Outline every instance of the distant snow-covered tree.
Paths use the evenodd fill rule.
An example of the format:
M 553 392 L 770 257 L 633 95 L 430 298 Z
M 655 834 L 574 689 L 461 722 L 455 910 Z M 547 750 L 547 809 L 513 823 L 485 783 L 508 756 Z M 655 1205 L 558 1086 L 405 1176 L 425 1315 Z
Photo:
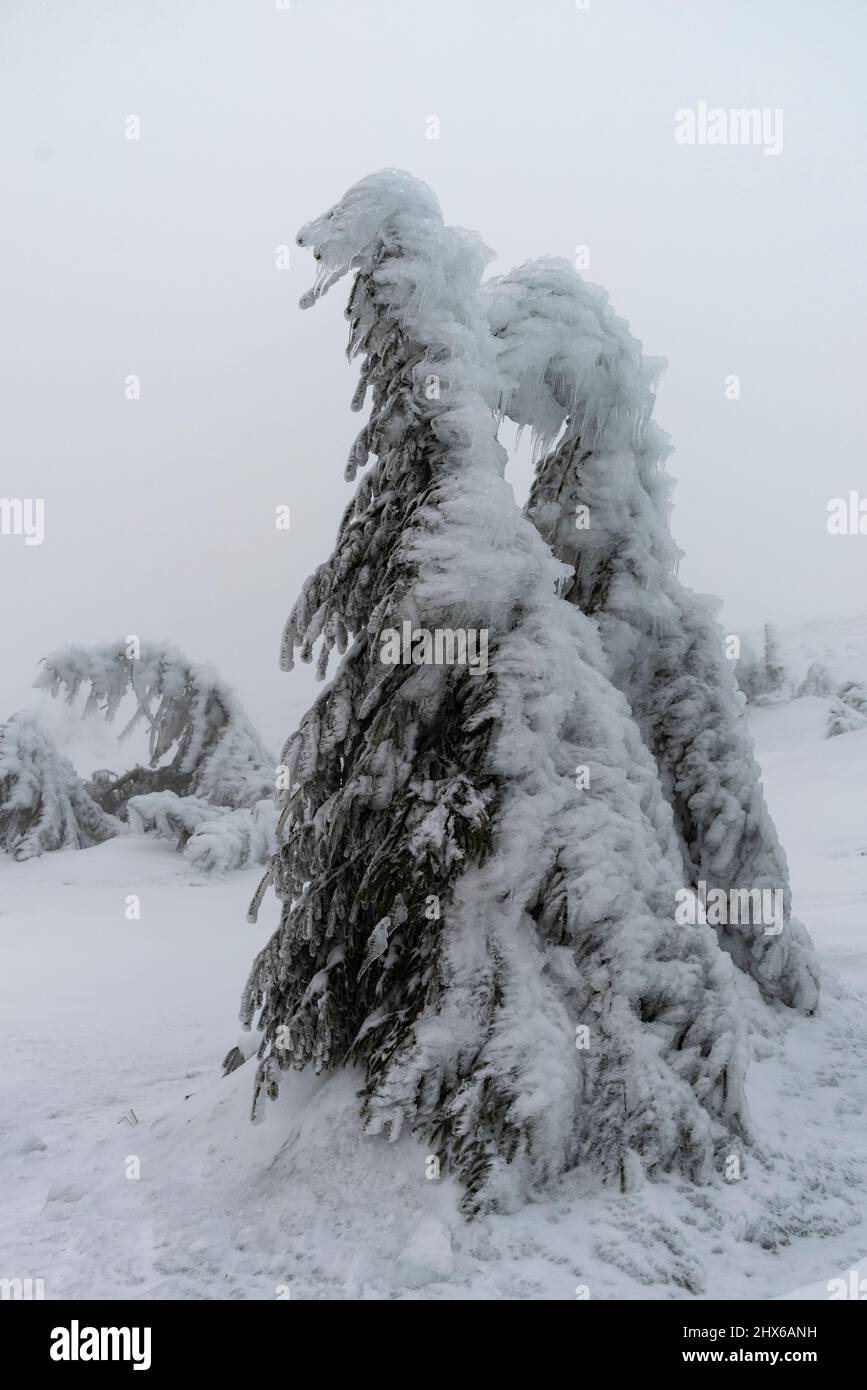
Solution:
M 766 995 L 811 1013 L 818 999 L 818 974 L 812 945 L 803 927 L 791 917 L 788 867 L 767 809 L 731 666 L 724 656 L 724 637 L 708 601 L 688 591 L 675 576 L 679 554 L 669 530 L 671 480 L 663 468 L 670 444 L 651 417 L 660 362 L 643 360 L 640 346 L 609 306 L 605 292 L 584 282 L 565 260 L 534 260 L 488 285 L 483 297 L 492 329 L 499 341 L 503 413 L 534 433 L 538 461 L 527 512 L 570 573 L 561 586 L 562 597 L 596 619 L 615 683 L 625 694 L 653 754 L 678 828 L 688 885 L 704 881 L 710 888 L 775 888 L 784 890 L 786 925 L 780 936 L 767 935 L 762 925 L 719 928 L 720 939 L 739 966 L 753 975 Z M 779 672 L 772 641 L 765 665 L 775 681 Z
M 838 699 L 833 701 L 828 714 L 826 729 L 826 738 L 836 737 L 867 727 L 867 713 L 863 713 L 849 703 Z
M 735 680 L 748 705 L 754 705 L 767 691 L 767 685 L 764 662 L 748 639 L 740 638 L 740 654 L 734 668 Z
M 836 691 L 836 696 L 829 711 L 825 737 L 835 737 L 867 727 L 867 686 L 860 682 L 849 681 L 842 684 Z
M 107 811 L 123 817 L 130 797 L 162 791 L 200 798 L 215 806 L 250 807 L 275 793 L 275 765 L 234 692 L 208 666 L 192 663 L 174 647 L 143 642 L 138 655 L 130 656 L 125 642 L 90 648 L 65 647 L 46 657 L 34 684 L 56 697 L 62 690 L 71 705 L 82 688 L 88 691 L 83 714 L 99 712 L 112 722 L 126 694 L 133 693 L 137 709 L 121 733 L 121 740 L 143 721 L 149 726 L 150 766 L 136 767 L 115 779 L 103 769 L 90 785 L 91 794 Z
M 842 684 L 838 689 L 836 693 L 838 700 L 858 713 L 867 717 L 867 685 L 861 682 L 850 681 Z
M 496 354 L 476 301 L 486 252 L 474 235 L 444 226 L 432 191 L 406 175 L 386 170 L 363 180 L 298 236 L 319 264 L 308 306 L 351 269 L 349 356 L 362 360 L 355 408 L 372 392 L 371 414 L 350 453 L 349 479 L 374 458 L 344 513 L 333 554 L 306 583 L 285 630 L 281 660 L 290 669 L 296 649 L 324 675 L 334 648 L 342 657 L 335 674 L 286 746 L 282 842 L 269 871 L 283 906 L 279 927 L 254 964 L 243 999 L 242 1021 L 262 1029 L 255 1092 L 276 1095 L 284 1068 L 357 1063 L 363 1070 L 363 1114 L 370 1132 L 418 1132 L 465 1183 L 470 1207 L 496 1204 L 588 1157 L 624 1183 L 635 1165 L 704 1176 L 745 1130 L 741 1046 L 730 964 L 709 928 L 678 929 L 673 916 L 678 873 L 671 813 L 624 699 L 610 684 L 593 624 L 555 596 L 567 573 L 515 506 L 495 432 Z M 436 633 L 485 635 L 485 664 L 432 661 L 430 639 Z
M 834 693 L 834 681 L 826 666 L 820 663 L 812 663 L 797 690 L 797 698 L 811 697 L 830 698 Z
M 0 847 L 12 853 L 17 860 L 25 860 L 53 850 L 93 846 L 117 834 L 123 829 L 119 821 L 104 811 L 89 795 L 70 762 L 60 754 L 49 736 L 40 728 L 37 715 L 23 710 L 0 726 Z
M 788 679 L 779 632 L 773 624 L 764 624 L 764 660 L 767 696 L 769 700 L 779 701 L 785 698 L 788 692 Z

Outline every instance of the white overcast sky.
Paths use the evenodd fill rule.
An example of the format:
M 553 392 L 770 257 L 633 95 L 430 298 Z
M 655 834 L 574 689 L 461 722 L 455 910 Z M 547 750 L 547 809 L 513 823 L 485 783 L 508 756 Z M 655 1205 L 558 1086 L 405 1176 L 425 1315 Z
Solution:
M 276 747 L 313 692 L 311 673 L 280 674 L 276 660 L 280 629 L 304 578 L 328 553 L 348 491 L 342 464 L 359 422 L 348 409 L 355 372 L 345 364 L 344 282 L 311 314 L 296 306 L 313 277 L 308 255 L 294 247 L 289 271 L 275 268 L 275 249 L 369 170 L 401 166 L 433 185 L 447 221 L 477 229 L 496 252 L 495 273 L 532 256 L 591 248 L 589 278 L 603 285 L 649 354 L 668 357 L 657 413 L 677 449 L 669 465 L 678 480 L 673 524 L 688 584 L 723 598 L 728 630 L 768 618 L 787 621 L 866 611 L 867 538 L 827 535 L 827 500 L 867 486 L 865 462 L 863 97 L 867 5 L 850 0 L 592 0 L 588 12 L 567 0 L 292 0 L 287 10 L 270 0 L 2 0 L 0 7 L 0 294 L 0 496 L 45 498 L 47 535 L 41 547 L 0 536 L 0 718 L 40 698 L 28 690 L 38 658 L 55 646 L 125 637 L 170 638 L 195 658 L 215 661 Z M 698 104 L 783 109 L 783 150 L 776 158 L 755 147 L 681 146 L 674 141 L 674 111 Z M 522 455 L 510 471 L 522 501 L 529 475 Z M 292 530 L 275 530 L 274 508 L 291 506 Z M 141 400 L 125 400 L 124 380 L 139 375 Z M 741 399 L 725 399 L 728 375 L 740 376 Z M 426 139 L 427 116 L 440 118 L 440 140 Z M 128 116 L 139 117 L 141 140 L 126 139 Z

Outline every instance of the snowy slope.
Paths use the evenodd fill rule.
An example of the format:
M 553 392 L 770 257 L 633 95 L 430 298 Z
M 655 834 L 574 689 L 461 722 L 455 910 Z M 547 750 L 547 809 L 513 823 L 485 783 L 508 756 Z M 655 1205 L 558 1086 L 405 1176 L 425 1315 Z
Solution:
M 48 1298 L 574 1298 L 580 1285 L 594 1298 L 823 1297 L 827 1280 L 855 1268 L 867 1276 L 867 1003 L 857 991 L 867 990 L 867 731 L 824 740 L 825 701 L 807 700 L 755 713 L 754 728 L 772 810 L 790 857 L 797 911 L 816 938 L 826 970 L 822 1014 L 812 1021 L 757 1005 L 751 981 L 739 981 L 755 1034 L 748 1096 L 758 1142 L 742 1181 L 699 1188 L 674 1180 L 626 1194 L 599 1188 L 590 1175 L 571 1175 L 551 1197 L 512 1216 L 462 1221 L 450 1180 L 428 1181 L 423 1149 L 407 1138 L 394 1145 L 358 1134 L 352 1077 L 295 1078 L 257 1126 L 249 1123 L 251 1065 L 221 1080 L 218 1063 L 237 1035 L 236 1004 L 253 953 L 273 928 L 277 905 L 267 897 L 257 928 L 243 923 L 257 870 L 205 883 L 164 843 L 129 838 L 20 865 L 0 859 L 0 1007 L 8 1037 L 0 1081 L 0 1274 L 44 1279 Z M 141 897 L 141 920 L 124 916 L 131 893 Z M 125 1176 L 132 1155 L 141 1161 L 140 1179 Z M 139 1124 L 121 1122 L 132 1106 Z

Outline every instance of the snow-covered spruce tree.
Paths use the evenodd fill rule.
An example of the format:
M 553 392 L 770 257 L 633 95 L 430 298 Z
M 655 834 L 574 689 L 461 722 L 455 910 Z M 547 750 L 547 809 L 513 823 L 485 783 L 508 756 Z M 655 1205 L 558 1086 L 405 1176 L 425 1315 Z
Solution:
M 840 686 L 829 711 L 825 737 L 836 737 L 846 733 L 853 732 L 867 726 L 867 687 L 862 683 L 849 681 Z
M 828 668 L 823 663 L 811 663 L 797 691 L 798 698 L 811 697 L 830 698 L 834 696 L 834 681 Z
M 737 686 L 748 705 L 755 705 L 767 690 L 764 660 L 760 659 L 750 640 L 745 637 L 740 639 L 740 653 L 735 663 L 734 672 Z
M 838 699 L 833 701 L 829 710 L 825 733 L 827 738 L 836 737 L 867 727 L 867 716 L 850 704 Z
M 764 661 L 767 702 L 778 703 L 786 699 L 789 691 L 789 683 L 784 661 L 779 633 L 772 624 L 764 624 Z
M 677 867 L 661 847 L 673 834 L 653 765 L 621 696 L 602 673 L 603 657 L 591 623 L 555 597 L 564 571 L 515 504 L 496 439 L 494 346 L 476 303 L 485 250 L 474 235 L 444 226 L 432 191 L 403 173 L 385 171 L 364 179 L 298 236 L 320 267 L 306 307 L 351 270 L 349 355 L 362 361 L 355 408 L 372 392 L 371 413 L 350 454 L 349 479 L 373 458 L 344 514 L 333 553 L 306 583 L 285 630 L 281 662 L 291 669 L 296 648 L 324 674 L 334 647 L 343 655 L 335 674 L 283 751 L 288 774 L 281 844 L 270 873 L 283 905 L 280 926 L 254 963 L 242 1004 L 242 1023 L 262 1028 L 254 1098 L 276 1095 L 283 1069 L 356 1063 L 363 1071 L 362 1112 L 368 1132 L 413 1130 L 466 1185 L 468 1209 L 502 1204 L 588 1155 L 624 1183 L 637 1165 L 704 1177 L 744 1131 L 741 1049 L 729 962 L 709 928 L 677 929 L 672 918 Z M 476 667 L 429 660 L 435 633 L 476 635 L 488 658 Z M 384 660 L 405 631 L 413 635 L 400 665 Z
M 679 555 L 668 525 L 671 478 L 663 471 L 670 444 L 651 416 L 660 361 L 642 359 L 641 348 L 609 306 L 605 292 L 584 282 L 566 261 L 543 259 L 525 265 L 487 286 L 483 299 L 499 348 L 504 414 L 533 431 L 539 461 L 526 511 L 559 558 L 571 567 L 561 595 L 597 621 L 615 684 L 624 692 L 656 762 L 677 825 L 689 887 L 783 889 L 785 896 L 785 927 L 781 935 L 766 934 L 763 924 L 719 927 L 720 939 L 740 967 L 754 976 L 765 995 L 812 1013 L 818 1001 L 818 969 L 809 935 L 791 915 L 788 866 L 767 808 L 731 665 L 709 601 L 689 591 L 675 576 Z
M 842 684 L 836 692 L 838 700 L 861 715 L 867 717 L 867 687 L 864 683 L 850 681 Z
M 97 844 L 121 832 L 122 825 L 92 800 L 70 762 L 61 755 L 50 738 L 40 727 L 36 714 L 22 710 L 0 726 L 0 847 L 22 860 L 40 856 L 43 852 L 67 848 L 83 848 Z
M 88 689 L 84 716 L 100 711 L 110 723 L 127 693 L 133 693 L 136 703 L 135 712 L 119 736 L 122 741 L 142 721 L 149 725 L 150 767 L 135 767 L 116 779 L 102 772 L 88 786 L 94 798 L 107 811 L 124 817 L 130 797 L 169 791 L 180 797 L 195 796 L 214 805 L 232 808 L 252 807 L 260 800 L 274 796 L 276 767 L 239 700 L 210 666 L 191 663 L 176 647 L 142 642 L 137 655 L 130 655 L 130 644 L 121 642 L 93 648 L 66 647 L 46 656 L 34 684 L 56 696 L 62 691 L 72 705 L 82 688 Z M 156 815 L 151 801 L 148 813 Z

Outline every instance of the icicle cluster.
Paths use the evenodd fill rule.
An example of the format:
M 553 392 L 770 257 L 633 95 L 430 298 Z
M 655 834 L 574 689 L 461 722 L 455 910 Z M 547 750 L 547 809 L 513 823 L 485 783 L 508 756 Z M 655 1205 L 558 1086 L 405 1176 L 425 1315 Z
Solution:
M 672 816 L 624 698 L 610 683 L 594 626 L 555 594 L 569 573 L 514 505 L 492 409 L 497 393 L 495 346 L 477 307 L 485 250 L 473 235 L 444 226 L 433 194 L 407 175 L 388 170 L 364 180 L 298 237 L 320 264 L 310 303 L 352 268 L 349 354 L 362 360 L 356 408 L 371 391 L 371 413 L 349 457 L 350 479 L 374 457 L 343 517 L 333 555 L 308 581 L 283 634 L 282 664 L 318 653 L 321 676 L 335 647 L 343 660 L 283 754 L 290 776 L 271 876 L 283 904 L 280 926 L 253 965 L 241 1017 L 263 1029 L 255 1093 L 276 1094 L 282 1069 L 310 1065 L 319 1070 L 355 1060 L 364 1070 L 363 1113 L 370 1131 L 421 1133 L 466 1184 L 469 1206 L 502 1204 L 587 1155 L 621 1181 L 635 1163 L 704 1177 L 744 1131 L 743 1059 L 730 962 L 708 928 L 676 929 L 672 918 L 678 871 Z M 408 620 L 414 630 L 487 630 L 491 665 L 475 675 L 460 666 L 381 663 L 380 638 Z
M 605 293 L 585 283 L 566 261 L 538 260 L 525 265 L 487 286 L 482 300 L 499 345 L 503 413 L 534 432 L 539 458 L 527 512 L 558 558 L 571 568 L 561 594 L 597 622 L 615 684 L 623 691 L 656 763 L 674 815 L 688 883 L 717 888 L 776 888 L 785 892 L 786 926 L 780 936 L 767 935 L 763 926 L 720 929 L 720 938 L 740 967 L 752 973 L 767 996 L 812 1013 L 818 999 L 818 972 L 811 944 L 802 926 L 791 917 L 787 862 L 767 810 L 735 681 L 709 601 L 689 592 L 675 576 L 678 553 L 668 528 L 670 482 L 662 465 L 671 448 L 651 418 L 653 385 L 661 363 L 642 361 L 640 346 L 609 307 Z M 770 653 L 769 676 L 776 689 L 783 677 Z
M 69 761 L 60 754 L 49 737 L 40 727 L 36 714 L 23 710 L 0 726 L 0 846 L 19 860 L 25 860 L 53 850 L 93 846 L 121 832 L 123 825 L 92 800 Z

